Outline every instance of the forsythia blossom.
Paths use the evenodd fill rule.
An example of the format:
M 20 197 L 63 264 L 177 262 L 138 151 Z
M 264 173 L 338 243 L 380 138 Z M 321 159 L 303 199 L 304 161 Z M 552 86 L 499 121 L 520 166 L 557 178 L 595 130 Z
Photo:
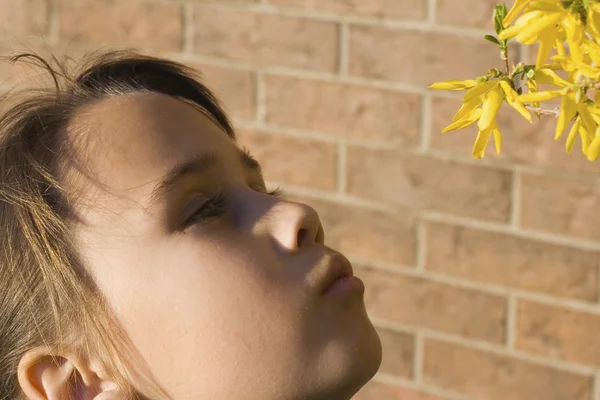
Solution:
M 570 152 L 577 140 L 581 141 L 582 151 L 591 162 L 600 158 L 600 0 L 516 0 L 509 11 L 503 4 L 495 8 L 493 21 L 497 36 L 486 35 L 485 39 L 499 46 L 501 57 L 505 64 L 505 70 L 492 69 L 487 74 L 472 80 L 439 82 L 429 86 L 434 89 L 447 90 L 466 90 L 462 105 L 451 122 L 441 133 L 463 128 L 477 123 L 478 133 L 473 149 L 473 156 L 483 158 L 488 141 L 493 135 L 497 153 L 501 151 L 502 135 L 496 121 L 498 110 L 506 103 L 531 123 L 531 111 L 537 115 L 548 114 L 556 115 L 557 121 L 555 135 L 557 141 L 567 129 L 566 151 Z M 511 39 L 527 45 L 538 44 L 539 48 L 535 65 L 520 64 L 509 64 L 508 44 Z M 559 110 L 544 109 L 541 105 L 545 102 L 560 99 Z M 550 90 L 539 90 L 540 85 L 550 86 Z M 549 57 L 553 49 L 556 55 Z

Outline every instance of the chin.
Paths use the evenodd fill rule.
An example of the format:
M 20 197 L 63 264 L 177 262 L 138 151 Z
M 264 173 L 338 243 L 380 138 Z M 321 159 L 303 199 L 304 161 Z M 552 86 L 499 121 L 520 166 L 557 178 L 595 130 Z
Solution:
M 364 385 L 372 379 L 379 369 L 382 361 L 382 345 L 378 334 L 368 317 L 365 310 L 361 320 L 358 324 L 354 324 L 353 329 L 348 329 L 340 336 L 333 340 L 328 349 L 327 354 L 322 360 L 319 379 L 321 384 L 328 389 L 314 397 L 314 399 L 343 400 L 351 399 Z

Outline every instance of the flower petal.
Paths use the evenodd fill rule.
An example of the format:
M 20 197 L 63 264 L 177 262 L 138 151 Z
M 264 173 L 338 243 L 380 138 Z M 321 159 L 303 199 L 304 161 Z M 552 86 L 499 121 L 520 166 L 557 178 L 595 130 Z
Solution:
M 442 133 L 446 133 L 451 131 L 465 128 L 471 125 L 477 121 L 481 116 L 482 110 L 479 108 L 472 110 L 461 119 L 453 122 L 442 130 Z
M 544 64 L 548 58 L 551 51 L 555 44 L 558 35 L 558 31 L 553 27 L 543 30 L 539 35 L 539 49 L 536 62 L 536 70 L 539 70 Z
M 504 98 L 504 93 L 499 85 L 487 93 L 483 100 L 482 111 L 483 111 L 481 117 L 478 122 L 478 126 L 480 130 L 484 130 L 491 126 L 494 122 L 497 114 L 499 110 L 502 105 Z
M 549 84 L 557 86 L 562 88 L 570 85 L 572 83 L 562 78 L 558 75 L 552 70 L 547 68 L 543 68 L 535 71 L 535 80 L 539 84 Z
M 569 153 L 571 152 L 581 125 L 581 121 L 578 117 L 575 122 L 571 128 L 568 135 L 566 143 L 566 152 Z
M 439 82 L 433 83 L 429 88 L 441 90 L 466 90 L 473 87 L 478 83 L 474 80 L 448 80 L 450 81 Z
M 574 100 L 571 95 L 568 95 L 563 97 L 561 101 L 560 112 L 557 122 L 555 133 L 555 140 L 558 140 L 566 128 L 567 124 L 575 117 L 577 110 L 577 106 Z
M 501 151 L 502 143 L 502 134 L 498 128 L 496 127 L 493 131 L 494 141 L 497 155 L 499 155 Z
M 460 108 L 454 116 L 451 122 L 455 122 L 462 119 L 470 112 L 481 105 L 482 101 L 482 97 L 477 97 L 466 103 L 463 103 Z
M 510 25 L 516 18 L 525 8 L 530 2 L 532 0 L 516 0 L 515 2 L 505 17 L 503 21 L 503 25 L 506 26 Z
M 520 95 L 516 100 L 522 103 L 529 103 L 546 101 L 554 99 L 560 97 L 564 94 L 562 90 L 553 90 L 549 91 L 546 91 L 530 93 Z
M 483 158 L 485 153 L 486 148 L 490 137 L 494 129 L 493 126 L 483 130 L 479 131 L 473 147 L 472 153 L 475 158 Z
M 509 83 L 505 81 L 500 81 L 500 85 L 503 90 L 505 94 L 505 98 L 508 104 L 530 122 L 532 122 L 531 114 L 523 104 L 516 101 L 516 99 L 518 96 L 517 92 L 513 90 Z
M 474 99 L 474 98 L 482 96 L 497 85 L 499 83 L 496 81 L 488 81 L 483 83 L 478 84 L 470 89 L 466 92 L 463 98 L 463 103 L 466 103 Z

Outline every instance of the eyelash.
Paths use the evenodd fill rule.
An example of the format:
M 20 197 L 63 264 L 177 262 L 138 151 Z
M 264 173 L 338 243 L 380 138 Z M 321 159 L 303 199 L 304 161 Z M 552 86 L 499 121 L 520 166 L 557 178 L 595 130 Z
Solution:
M 183 228 L 187 228 L 194 224 L 196 224 L 205 221 L 210 218 L 215 218 L 224 215 L 226 211 L 226 199 L 224 193 L 222 192 L 204 202 L 203 205 L 188 218 L 184 221 Z M 271 191 L 266 192 L 266 194 L 280 199 L 284 199 L 285 195 L 282 189 L 279 187 Z

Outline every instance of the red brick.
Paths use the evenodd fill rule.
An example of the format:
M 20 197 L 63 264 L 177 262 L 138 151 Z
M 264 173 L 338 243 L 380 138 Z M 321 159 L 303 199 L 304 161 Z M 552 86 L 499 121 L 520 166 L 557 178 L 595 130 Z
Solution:
M 405 324 L 437 330 L 470 338 L 496 343 L 503 343 L 505 336 L 505 324 L 507 312 L 507 302 L 505 298 L 479 291 L 460 288 L 427 280 L 423 278 L 406 276 L 394 273 L 376 270 L 368 267 L 356 267 L 356 274 L 365 282 L 367 289 L 365 299 L 369 312 L 378 317 Z
M 258 66 L 277 66 L 312 70 L 335 71 L 338 61 L 337 53 L 338 43 L 338 26 L 333 23 L 293 17 L 281 16 L 229 9 L 221 9 L 208 5 L 198 5 L 194 8 L 195 32 L 194 46 L 196 53 L 235 60 L 252 62 Z
M 383 328 L 378 328 L 378 333 L 381 340 L 383 349 L 384 349 L 382 363 L 379 372 L 406 378 L 411 378 L 413 369 L 415 345 L 413 335 L 406 333 L 399 332 Z
M 493 10 L 496 5 L 501 3 L 497 0 L 480 0 L 476 1 L 468 0 L 438 0 L 435 16 L 437 22 L 444 25 L 453 25 L 459 27 L 466 27 L 481 28 L 489 30 L 491 34 L 495 33 L 493 21 Z M 509 9 L 512 1 L 507 1 L 506 4 Z M 495 46 L 490 43 L 489 46 Z
M 426 269 L 484 283 L 489 283 L 517 289 L 534 291 L 555 296 L 593 302 L 597 300 L 598 286 L 598 267 L 600 258 L 597 253 L 529 240 L 504 234 L 482 231 L 436 223 L 427 223 L 426 228 Z
M 250 120 L 255 119 L 256 111 L 256 76 L 254 72 L 238 70 L 207 65 L 191 64 L 190 66 L 199 70 L 203 77 L 204 82 L 215 94 L 223 103 L 225 108 L 230 115 L 234 117 Z
M 348 139 L 384 142 L 390 146 L 407 148 L 416 146 L 419 142 L 421 109 L 419 96 L 415 95 L 335 83 L 330 83 L 277 76 L 268 76 L 266 80 L 267 95 L 266 102 L 266 121 L 273 124 L 321 132 Z
M 334 202 L 296 196 L 290 196 L 290 199 L 310 204 L 319 212 L 325 231 L 325 238 L 326 244 L 349 256 L 372 260 L 399 264 L 408 266 L 414 264 L 416 247 L 414 219 L 412 215 L 400 211 L 393 213 L 366 209 Z
M 546 115 L 540 120 L 534 119 L 532 125 L 508 106 L 504 105 L 498 116 L 498 125 L 504 136 L 502 153 L 496 157 L 494 143 L 490 141 L 486 155 L 486 159 L 500 163 L 514 163 L 539 166 L 564 171 L 569 171 L 577 173 L 600 173 L 600 164 L 589 162 L 581 153 L 581 146 L 578 142 L 570 155 L 565 153 L 565 142 L 567 133 L 557 142 L 553 140 L 556 119 Z M 431 135 L 431 144 L 432 148 L 468 158 L 472 157 L 471 152 L 477 133 L 476 125 L 462 130 L 441 134 L 442 129 L 449 124 L 462 103 L 459 99 L 434 98 L 432 106 Z
M 402 205 L 417 209 L 432 210 L 470 217 L 499 221 L 508 221 L 510 212 L 510 196 L 512 184 L 512 177 L 510 172 L 488 168 L 438 160 L 427 156 L 413 155 L 391 150 L 376 150 L 357 147 L 350 147 L 347 154 L 348 164 L 348 193 L 359 197 L 382 201 L 394 205 Z
M 110 45 L 114 46 L 143 48 L 158 51 L 180 51 L 183 36 L 182 15 L 182 5 L 174 2 L 153 2 L 145 0 L 131 0 L 124 2 L 113 0 L 98 1 L 94 0 L 60 0 L 60 40 L 71 45 L 83 46 L 81 45 L 99 46 Z
M 337 160 L 337 147 L 331 143 L 283 136 L 264 132 L 243 130 L 237 133 L 241 144 L 248 147 L 263 167 L 263 173 L 266 179 L 295 185 L 327 190 L 332 190 L 336 188 Z
M 466 395 L 471 398 L 491 400 L 521 400 L 525 399 L 566 400 L 592 400 L 592 379 L 589 377 L 562 371 L 548 367 L 478 350 L 461 347 L 452 344 L 429 340 L 425 344 L 425 350 L 423 378 L 424 382 Z
M 517 333 L 516 346 L 521 350 L 563 360 L 600 367 L 600 344 L 597 339 L 600 334 L 600 315 L 590 314 L 522 300 L 518 305 Z
M 47 0 L 5 0 L 0 3 L 0 37 L 27 35 L 48 36 L 48 15 L 49 13 Z
M 326 1 L 320 0 L 269 0 L 269 3 L 279 6 L 297 8 L 306 10 L 340 14 L 344 14 L 373 17 L 389 18 L 393 18 L 405 20 L 421 20 L 425 18 L 427 11 L 427 5 L 425 0 L 372 0 L 368 1 L 360 0 L 330 0 Z
M 350 32 L 350 74 L 359 76 L 417 84 L 428 85 L 438 81 L 450 79 L 468 79 L 486 74 L 491 67 L 502 67 L 498 49 L 485 40 L 458 36 L 446 33 L 436 33 L 368 26 L 352 25 Z
M 528 228 L 552 232 L 561 235 L 566 235 L 594 241 L 600 241 L 600 216 L 597 211 L 600 206 L 600 183 L 596 181 L 579 181 L 524 174 L 521 179 L 521 226 Z
M 393 386 L 373 380 L 372 380 L 360 391 L 357 394 L 352 400 L 447 400 L 449 399 L 436 396 L 432 396 L 419 391 L 398 386 Z

